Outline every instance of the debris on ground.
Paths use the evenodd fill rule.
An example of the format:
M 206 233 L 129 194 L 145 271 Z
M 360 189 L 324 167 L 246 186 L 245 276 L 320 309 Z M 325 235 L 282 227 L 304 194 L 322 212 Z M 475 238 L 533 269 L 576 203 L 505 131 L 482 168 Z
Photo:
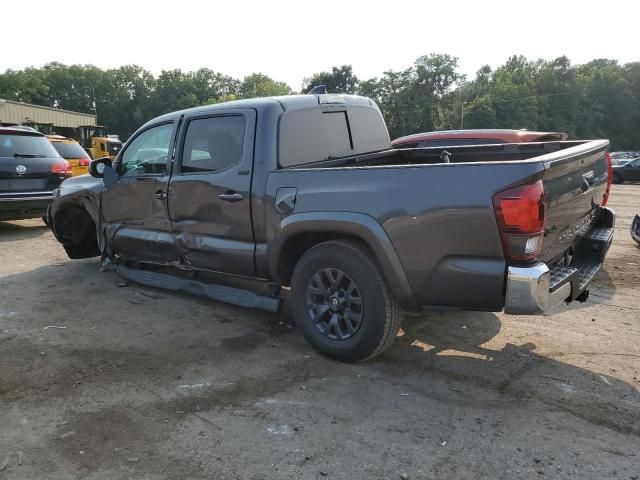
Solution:
M 43 330 L 54 329 L 65 329 L 68 327 L 64 326 L 51 325 L 43 327 Z

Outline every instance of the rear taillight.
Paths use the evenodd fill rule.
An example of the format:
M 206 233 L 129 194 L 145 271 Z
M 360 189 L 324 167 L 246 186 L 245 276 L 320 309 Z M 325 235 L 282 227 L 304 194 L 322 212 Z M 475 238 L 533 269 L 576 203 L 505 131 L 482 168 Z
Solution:
M 80 158 L 82 159 L 79 159 L 78 165 L 84 167 L 88 167 L 90 163 L 90 159 L 84 158 Z
M 541 180 L 537 180 L 535 183 L 522 185 L 497 193 L 493 196 L 493 203 L 500 232 L 505 255 L 508 260 L 519 262 L 529 262 L 534 260 L 540 255 L 542 248 L 545 217 L 544 188 Z
M 608 202 L 610 193 L 613 175 L 612 164 L 612 159 L 610 153 L 606 152 L 605 155 L 605 159 L 607 163 L 607 183 L 605 192 L 603 196 L 602 202 L 601 206 L 606 206 Z
M 72 176 L 72 169 L 69 163 L 65 159 L 64 161 L 55 163 L 51 166 L 51 173 L 63 176 Z

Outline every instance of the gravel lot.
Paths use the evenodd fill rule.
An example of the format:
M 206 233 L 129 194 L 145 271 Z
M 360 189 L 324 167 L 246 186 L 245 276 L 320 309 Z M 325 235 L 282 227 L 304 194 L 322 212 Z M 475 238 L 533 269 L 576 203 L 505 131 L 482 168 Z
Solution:
M 617 235 L 604 268 L 595 282 L 589 303 L 564 307 L 550 317 L 536 317 L 470 312 L 431 312 L 408 316 L 396 344 L 379 358 L 366 364 L 344 365 L 323 358 L 309 348 L 299 332 L 274 315 L 133 285 L 119 288 L 116 274 L 98 272 L 98 260 L 70 261 L 40 220 L 0 223 L 0 479 L 179 479 L 294 479 L 594 478 L 640 479 L 640 252 L 627 233 L 633 214 L 640 212 L 640 185 L 614 185 L 611 202 L 618 215 Z

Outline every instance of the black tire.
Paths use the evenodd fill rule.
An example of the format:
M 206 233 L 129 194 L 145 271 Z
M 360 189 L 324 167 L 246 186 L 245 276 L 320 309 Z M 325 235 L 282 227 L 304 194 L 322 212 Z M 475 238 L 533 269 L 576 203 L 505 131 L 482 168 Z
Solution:
M 312 346 L 321 353 L 336 360 L 351 362 L 367 360 L 378 355 L 391 345 L 397 335 L 401 320 L 401 310 L 389 290 L 379 268 L 363 246 L 352 241 L 329 241 L 317 245 L 308 250 L 298 262 L 293 273 L 291 285 L 291 307 L 296 323 Z M 339 296 L 341 306 L 334 311 L 331 296 Z M 324 289 L 318 286 L 318 278 L 323 284 Z M 331 282 L 338 277 L 340 285 Z M 361 318 L 353 327 L 355 317 Z M 319 304 L 323 306 L 316 309 Z
M 620 184 L 622 183 L 622 179 L 619 173 L 613 173 L 612 180 L 613 183 L 616 184 Z

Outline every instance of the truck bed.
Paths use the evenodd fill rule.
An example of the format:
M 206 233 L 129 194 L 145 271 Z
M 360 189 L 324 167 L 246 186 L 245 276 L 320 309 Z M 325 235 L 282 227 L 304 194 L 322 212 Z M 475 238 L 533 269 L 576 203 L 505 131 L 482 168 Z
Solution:
M 304 167 L 281 169 L 269 175 L 266 192 L 275 192 L 280 186 L 297 185 L 296 212 L 321 211 L 351 211 L 362 212 L 374 218 L 381 224 L 397 252 L 413 291 L 422 305 L 440 305 L 499 310 L 504 306 L 506 270 L 515 263 L 506 261 L 492 201 L 496 193 L 516 185 L 541 179 L 544 186 L 546 217 L 542 251 L 538 260 L 547 263 L 551 269 L 570 266 L 580 235 L 592 228 L 607 185 L 607 169 L 605 154 L 609 144 L 606 140 L 470 146 L 389 150 L 371 154 L 331 160 Z M 444 149 L 450 153 L 450 163 L 443 163 L 441 156 Z
M 538 157 L 572 148 L 584 146 L 595 147 L 594 142 L 609 142 L 605 140 L 597 141 L 578 141 L 537 142 L 513 144 L 479 145 L 469 145 L 463 146 L 393 149 L 362 155 L 332 159 L 301 167 L 290 167 L 294 168 L 320 168 L 350 166 L 381 166 L 404 165 L 428 165 L 448 163 L 494 163 L 532 160 L 539 161 Z M 443 158 L 443 152 L 449 152 L 449 162 L 445 162 Z

